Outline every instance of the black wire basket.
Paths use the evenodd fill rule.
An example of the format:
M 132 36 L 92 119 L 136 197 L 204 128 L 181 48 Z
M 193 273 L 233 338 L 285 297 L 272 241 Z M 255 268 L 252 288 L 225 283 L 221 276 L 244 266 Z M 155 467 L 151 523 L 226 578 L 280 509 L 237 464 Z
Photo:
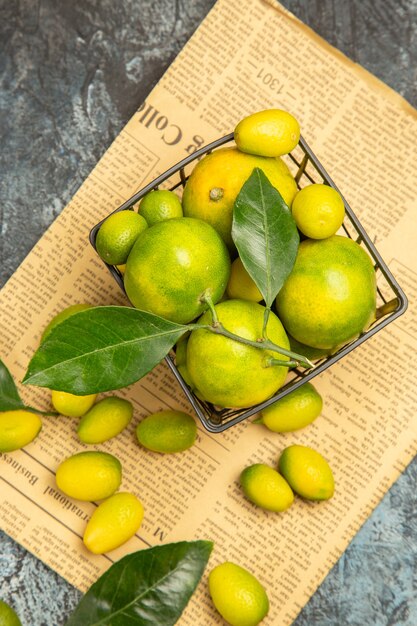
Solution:
M 407 298 L 349 205 L 343 197 L 345 206 L 345 219 L 339 233 L 354 240 L 365 249 L 373 261 L 377 280 L 377 316 L 373 324 L 355 340 L 344 346 L 333 354 L 316 360 L 312 369 L 295 368 L 290 370 L 285 384 L 274 396 L 259 404 L 243 409 L 220 408 L 199 399 L 188 386 L 175 365 L 175 353 L 167 355 L 165 360 L 204 427 L 209 431 L 215 433 L 221 432 L 248 418 L 312 379 L 345 356 L 387 325 L 403 314 L 407 307 Z M 234 142 L 233 132 L 199 149 L 166 171 L 136 193 L 113 212 L 130 209 L 147 193 L 162 186 L 173 191 L 183 188 L 196 161 L 206 154 L 221 146 Z M 302 137 L 293 152 L 284 157 L 300 189 L 310 183 L 325 183 L 341 193 Z M 113 277 L 124 291 L 123 275 L 117 267 L 106 264 Z M 104 219 L 90 231 L 90 241 L 94 248 L 98 231 Z

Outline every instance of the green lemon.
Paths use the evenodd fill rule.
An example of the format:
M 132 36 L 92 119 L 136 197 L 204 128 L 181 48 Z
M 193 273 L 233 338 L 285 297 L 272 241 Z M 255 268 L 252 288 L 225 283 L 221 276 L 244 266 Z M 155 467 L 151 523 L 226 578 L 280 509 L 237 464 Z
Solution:
M 284 383 L 288 370 L 286 366 L 270 364 L 271 359 L 288 360 L 278 353 L 239 343 L 235 340 L 204 329 L 197 329 L 191 332 L 187 347 L 187 369 L 193 383 L 193 388 L 197 389 L 206 400 L 221 407 L 233 407 L 245 408 L 263 401 L 272 396 Z M 215 308 L 219 320 L 227 331 L 255 342 L 262 337 L 265 307 L 253 302 L 241 300 L 228 300 L 218 304 Z M 278 346 L 288 349 L 289 343 L 285 332 L 279 319 L 272 312 L 268 318 L 267 337 Z M 207 312 L 198 320 L 203 324 L 211 324 L 211 313 Z
M 125 210 L 114 213 L 107 218 L 100 227 L 96 239 L 96 249 L 100 257 L 107 263 L 111 265 L 116 265 L 125 264 L 133 245 L 138 237 L 148 226 L 144 217 L 131 210 Z
M 15 611 L 4 601 L 0 600 L 0 626 L 22 626 L 21 622 Z
M 42 422 L 39 416 L 32 412 L 22 409 L 0 412 L 0 452 L 8 452 L 19 449 L 27 445 L 36 438 L 42 427 Z
M 246 153 L 268 157 L 278 157 L 292 151 L 298 143 L 300 136 L 300 127 L 298 121 L 289 112 L 279 109 L 269 109 L 254 113 L 242 119 L 236 127 L 234 132 L 234 136 L 237 147 L 242 151 Z
M 184 333 L 175 345 L 175 361 L 177 366 L 186 364 L 186 359 L 187 345 L 190 333 Z
M 214 302 L 218 302 L 225 291 L 230 272 L 230 258 L 226 247 L 219 235 L 210 225 L 200 220 L 191 218 L 177 218 L 157 223 L 146 230 L 137 240 L 129 256 L 124 277 L 124 284 L 128 297 L 135 307 L 148 311 L 177 323 L 188 323 L 203 312 L 207 307 L 202 298 L 206 292 L 210 294 Z
M 234 203 L 243 185 L 251 175 L 254 168 L 260 168 L 268 178 L 271 184 L 280 192 L 286 203 L 290 206 L 297 191 L 297 185 L 289 169 L 282 159 L 258 156 L 244 153 L 236 148 L 219 148 L 203 157 L 194 168 L 185 186 L 182 199 L 184 215 L 204 220 L 213 226 L 223 239 L 230 250 L 234 252 L 235 248 L 231 233 Z
M 73 417 L 80 417 L 86 413 L 93 405 L 98 394 L 92 394 L 81 396 L 62 391 L 52 390 L 51 397 L 52 404 L 57 412 L 64 416 Z
M 63 493 L 72 498 L 85 501 L 91 501 L 100 500 L 109 497 L 119 488 L 122 477 L 122 467 L 120 461 L 111 454 L 99 451 L 88 451 L 75 454 L 67 458 L 59 465 L 56 471 L 56 483 L 58 487 Z
M 86 526 L 83 538 L 84 543 L 88 550 L 95 554 L 102 554 L 115 549 L 123 544 L 133 537 L 139 528 L 143 520 L 144 510 L 143 506 L 139 499 L 131 493 L 124 492 L 120 492 L 111 496 L 100 504 L 94 512 Z
M 78 425 L 77 430 L 78 437 L 83 443 L 90 444 L 97 444 L 106 441 L 119 434 L 130 422 L 133 415 L 133 406 L 129 401 L 115 396 L 109 396 L 99 401 L 83 416 Z
M 44 330 L 41 337 L 41 344 L 55 327 L 66 319 L 70 317 L 74 314 L 93 307 L 92 305 L 84 303 L 70 305 L 62 310 L 56 315 L 52 318 Z
M 311 383 L 307 382 L 302 385 L 287 395 L 262 410 L 260 418 L 253 423 L 262 423 L 270 430 L 276 432 L 291 432 L 303 428 L 314 421 L 320 415 L 323 405 L 323 399 Z
M 341 196 L 336 190 L 329 186 L 324 184 L 311 184 L 299 191 L 294 198 L 291 207 L 292 214 L 299 230 L 306 236 L 313 239 L 323 239 L 334 235 L 339 229 L 343 222 L 345 214 L 345 209 L 343 200 Z
M 183 213 L 182 206 L 179 198 L 174 192 L 166 190 L 153 190 L 144 196 L 139 203 L 138 211 L 146 220 L 149 226 L 161 221 L 182 217 Z
M 321 454 L 315 450 L 307 446 L 299 445 L 295 444 L 286 448 L 280 456 L 278 465 L 279 471 L 284 477 L 295 493 L 309 500 L 326 500 L 331 498 L 334 493 L 334 478 L 330 466 Z
M 264 298 L 253 280 L 245 268 L 239 256 L 232 262 L 230 276 L 226 291 L 228 295 L 231 299 L 239 299 L 248 300 L 256 302 L 259 302 Z
M 354 339 L 369 326 L 375 318 L 376 304 L 376 279 L 374 267 L 368 254 L 358 243 L 346 237 L 335 235 L 326 239 L 320 240 L 307 239 L 300 244 L 294 266 L 276 299 L 276 306 L 279 317 L 288 333 L 300 342 L 316 348 L 333 349 Z
M 136 429 L 136 435 L 139 443 L 144 447 L 150 450 L 161 453 L 175 453 L 183 451 L 191 447 L 195 442 L 197 434 L 197 428 L 195 420 L 189 415 L 181 411 L 169 410 L 163 410 L 150 415 L 143 419 L 138 425 Z
M 289 508 L 293 502 L 294 498 L 293 492 L 284 478 L 273 468 L 265 464 L 259 463 L 246 467 L 240 475 L 240 481 L 244 494 L 251 502 L 260 507 L 269 511 L 280 512 Z
M 232 626 L 257 626 L 269 612 L 269 602 L 267 594 L 264 588 L 254 575 L 244 568 L 231 562 L 224 562 L 213 569 L 209 575 L 209 591 L 215 607 L 222 617 Z

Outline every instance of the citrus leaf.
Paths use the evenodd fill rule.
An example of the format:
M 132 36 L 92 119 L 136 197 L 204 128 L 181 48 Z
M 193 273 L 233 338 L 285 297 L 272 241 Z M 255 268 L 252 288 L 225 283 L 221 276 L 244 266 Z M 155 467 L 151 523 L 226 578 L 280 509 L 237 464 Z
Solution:
M 172 626 L 177 622 L 194 591 L 204 571 L 213 546 L 210 541 L 198 541 L 173 543 L 146 549 L 127 555 L 110 567 L 87 592 L 65 626 L 106 626 Z
M 271 184 L 261 169 L 255 168 L 251 175 L 245 183 L 236 199 L 233 213 L 232 236 L 243 264 L 261 292 L 267 307 L 271 307 L 276 296 L 292 269 L 297 253 L 299 242 L 299 234 L 290 210 L 279 192 Z
M 12 376 L 3 361 L 0 358 L 0 411 L 5 411 L 23 408 L 25 407 L 20 397 Z
M 117 389 L 128 385 L 140 379 L 161 361 L 180 337 L 189 330 L 188 326 L 177 324 L 147 312 L 123 306 L 105 306 L 91 308 L 72 315 L 54 328 L 37 350 L 30 363 L 23 382 L 39 386 L 81 395 Z

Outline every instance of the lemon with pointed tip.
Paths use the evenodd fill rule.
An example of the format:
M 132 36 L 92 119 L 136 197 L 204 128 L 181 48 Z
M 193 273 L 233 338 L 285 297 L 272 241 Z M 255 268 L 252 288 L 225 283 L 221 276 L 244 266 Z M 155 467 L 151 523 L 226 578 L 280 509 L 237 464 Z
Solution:
M 279 157 L 292 151 L 298 143 L 300 136 L 300 127 L 298 121 L 293 115 L 286 111 L 281 109 L 268 109 L 251 114 L 240 121 L 236 127 L 234 132 L 234 136 L 237 147 L 242 151 L 246 153 L 268 157 Z
M 90 394 L 82 396 L 62 391 L 52 390 L 51 397 L 52 404 L 57 412 L 64 416 L 77 418 L 82 416 L 89 411 L 89 410 L 93 405 L 98 394 Z
M 245 496 L 254 504 L 266 510 L 276 512 L 280 512 L 284 511 L 290 507 L 294 500 L 294 496 L 290 487 L 286 481 L 274 468 L 262 463 L 258 463 L 247 467 L 243 470 L 240 476 L 240 483 Z
M 291 211 L 298 228 L 305 236 L 314 239 L 324 239 L 333 235 L 338 231 L 343 222 L 345 214 L 345 209 L 342 197 L 336 189 L 324 184 L 311 184 L 298 191 L 292 202 Z
M 246 569 L 232 562 L 227 561 L 218 565 L 210 572 L 208 581 L 210 594 L 215 607 L 222 617 L 232 626 L 256 626 L 262 621 L 269 611 L 269 601 L 266 590 L 256 577 Z
M 4 601 L 0 600 L 0 626 L 23 626 L 18 616 L 11 606 Z
M 122 467 L 120 461 L 114 456 L 108 453 L 100 451 L 85 451 L 73 455 L 61 462 L 56 471 L 56 483 L 58 487 L 63 493 L 72 498 L 84 501 L 90 501 L 101 500 L 109 497 L 119 488 L 122 478 Z
M 102 502 L 93 513 L 84 531 L 83 541 L 88 550 L 95 554 L 102 554 L 113 550 L 127 542 L 138 530 L 142 522 L 144 514 L 144 508 L 142 503 L 134 494 L 126 492 L 118 492 Z
M 323 400 L 321 396 L 312 384 L 307 382 L 269 406 L 262 410 L 260 418 L 254 420 L 254 423 L 260 423 L 266 426 L 270 430 L 274 432 L 290 432 L 298 430 L 305 427 L 310 424 L 320 415 L 323 405 Z
M 317 451 L 307 446 L 295 444 L 284 449 L 279 459 L 278 469 L 296 494 L 304 498 L 310 500 L 328 500 L 333 496 L 335 487 L 334 478 L 331 468 L 325 458 Z
M 38 435 L 42 427 L 42 422 L 39 415 L 24 409 L 17 409 L 8 411 L 0 412 L 0 452 L 10 452 L 21 448 L 32 442 Z
M 133 415 L 133 406 L 128 400 L 114 396 L 108 396 L 98 402 L 87 412 L 82 417 L 77 427 L 77 433 L 79 438 L 83 443 L 90 444 L 95 444 L 102 443 L 114 437 L 123 431 L 127 427 L 131 420 Z

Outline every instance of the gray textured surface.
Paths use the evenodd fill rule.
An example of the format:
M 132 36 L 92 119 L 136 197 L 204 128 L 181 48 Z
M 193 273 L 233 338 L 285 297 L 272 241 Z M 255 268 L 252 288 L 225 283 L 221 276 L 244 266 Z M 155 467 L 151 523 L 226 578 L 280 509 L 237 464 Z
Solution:
M 1 75 L 0 114 L 1 145 L 0 160 L 0 286 L 4 283 L 69 199 L 212 6 L 214 0 L 122 0 L 115 2 L 108 0 L 0 0 L 0 71 Z M 417 465 L 414 461 L 400 478 L 370 518 L 296 621 L 296 626 L 417 626 L 417 498 L 416 493 Z M 286 0 L 282 3 L 333 44 L 384 80 L 417 106 L 416 76 L 417 0 Z M 63 623 L 81 595 L 53 572 L 6 536 L 0 533 L 0 597 L 16 606 L 25 626 L 58 626 Z

